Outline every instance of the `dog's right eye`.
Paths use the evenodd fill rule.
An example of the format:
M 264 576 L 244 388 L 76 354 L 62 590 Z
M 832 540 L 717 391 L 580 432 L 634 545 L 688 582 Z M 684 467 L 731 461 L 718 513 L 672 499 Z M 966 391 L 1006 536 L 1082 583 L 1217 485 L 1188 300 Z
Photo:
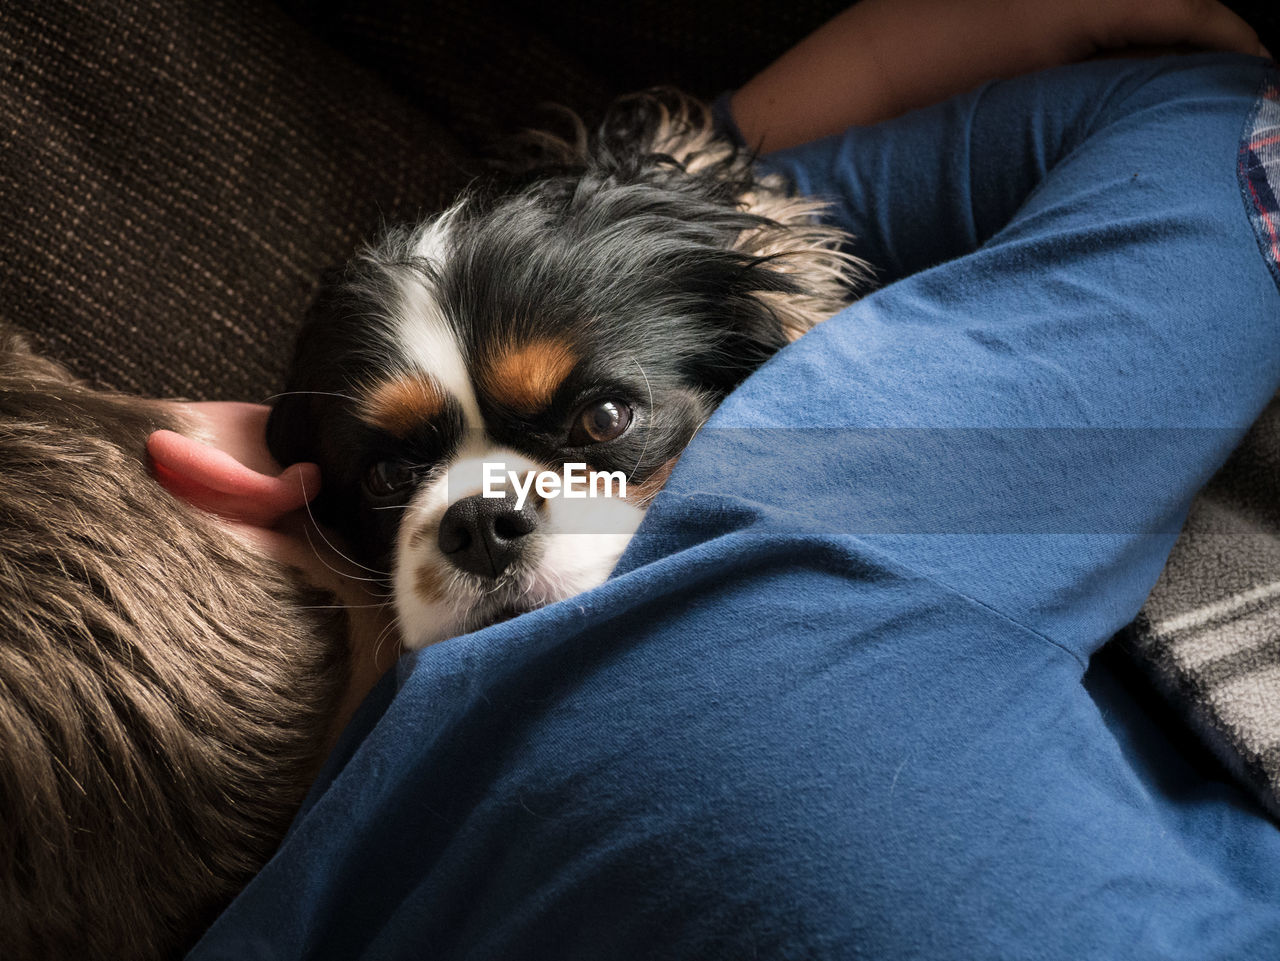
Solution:
M 386 498 L 409 489 L 416 483 L 418 475 L 414 467 L 403 460 L 386 460 L 374 463 L 366 472 L 363 483 L 368 493 L 377 498 Z

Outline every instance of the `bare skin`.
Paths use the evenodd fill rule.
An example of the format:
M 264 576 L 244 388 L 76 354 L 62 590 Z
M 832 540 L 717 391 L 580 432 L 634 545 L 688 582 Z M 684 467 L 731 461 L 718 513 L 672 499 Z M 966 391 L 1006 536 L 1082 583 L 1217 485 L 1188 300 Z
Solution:
M 1251 27 L 1217 0 L 865 0 L 825 24 L 742 87 L 733 97 L 732 110 L 747 145 L 765 153 L 837 133 L 851 126 L 873 124 L 969 90 L 983 82 L 1121 51 L 1149 52 L 1189 47 L 1270 56 Z

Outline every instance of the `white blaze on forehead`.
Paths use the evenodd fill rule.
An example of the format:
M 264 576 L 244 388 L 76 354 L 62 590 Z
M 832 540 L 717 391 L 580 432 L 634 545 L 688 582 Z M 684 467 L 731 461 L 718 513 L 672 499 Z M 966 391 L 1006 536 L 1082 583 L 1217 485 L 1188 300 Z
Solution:
M 399 293 L 397 308 L 392 319 L 392 333 L 408 368 L 429 374 L 437 384 L 459 402 L 468 428 L 479 431 L 484 428 L 471 377 L 457 332 L 449 322 L 427 280 L 417 271 L 401 270 L 395 275 Z M 442 265 L 448 258 L 450 224 L 457 207 L 419 228 L 410 241 L 412 257 Z
M 447 259 L 451 234 L 454 221 L 465 205 L 460 201 L 433 219 L 425 221 L 414 230 L 408 241 L 412 256 L 438 264 L 443 264 Z

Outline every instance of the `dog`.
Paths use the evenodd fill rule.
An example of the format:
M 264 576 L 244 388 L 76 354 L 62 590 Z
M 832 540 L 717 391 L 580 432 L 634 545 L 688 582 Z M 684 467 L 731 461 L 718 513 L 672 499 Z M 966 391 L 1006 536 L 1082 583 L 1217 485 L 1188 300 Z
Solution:
M 323 492 L 314 505 L 317 518 L 343 534 L 359 562 L 391 585 L 404 646 L 418 648 L 571 596 L 605 580 L 679 455 L 723 398 L 776 351 L 848 303 L 866 276 L 865 266 L 847 252 L 848 236 L 819 222 L 823 203 L 789 195 L 780 177 L 757 174 L 750 154 L 717 133 L 707 107 L 673 91 L 653 91 L 616 101 L 591 137 L 579 121 L 571 138 L 534 134 L 536 161 L 504 182 L 472 188 L 446 211 L 415 226 L 392 229 L 325 280 L 300 333 L 289 377 L 268 423 L 268 447 L 282 464 L 313 460 L 322 468 Z M 543 496 L 570 478 L 570 464 L 627 485 L 626 498 Z M 501 464 L 505 483 L 483 490 L 493 464 Z M 553 483 L 530 490 L 533 476 L 551 473 Z

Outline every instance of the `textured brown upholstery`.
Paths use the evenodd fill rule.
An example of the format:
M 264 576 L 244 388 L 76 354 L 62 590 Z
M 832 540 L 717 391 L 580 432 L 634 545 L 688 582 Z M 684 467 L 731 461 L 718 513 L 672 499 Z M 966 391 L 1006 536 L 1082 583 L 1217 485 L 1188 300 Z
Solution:
M 0 25 L 0 312 L 35 335 L 40 346 L 86 375 L 126 390 L 210 398 L 262 398 L 281 382 L 294 331 L 321 269 L 344 258 L 381 217 L 406 218 L 442 204 L 466 179 L 466 155 L 451 135 L 371 75 L 330 50 L 274 7 L 233 0 L 126 3 L 42 3 L 5 10 Z
M 571 0 L 551 5 L 524 0 L 430 3 L 423 0 L 286 0 L 281 6 L 259 0 L 18 0 L 0 7 L 0 315 L 31 331 L 41 348 L 102 383 L 127 390 L 205 398 L 265 399 L 281 382 L 293 335 L 322 268 L 342 260 L 383 221 L 403 220 L 439 207 L 480 168 L 476 157 L 492 139 L 536 118 L 537 104 L 551 100 L 590 113 L 617 93 L 665 81 L 706 96 L 735 85 L 843 6 L 842 0 L 802 0 L 792 3 L 646 0 L 620 5 Z M 1269 0 L 1241 5 L 1273 44 L 1280 15 Z

